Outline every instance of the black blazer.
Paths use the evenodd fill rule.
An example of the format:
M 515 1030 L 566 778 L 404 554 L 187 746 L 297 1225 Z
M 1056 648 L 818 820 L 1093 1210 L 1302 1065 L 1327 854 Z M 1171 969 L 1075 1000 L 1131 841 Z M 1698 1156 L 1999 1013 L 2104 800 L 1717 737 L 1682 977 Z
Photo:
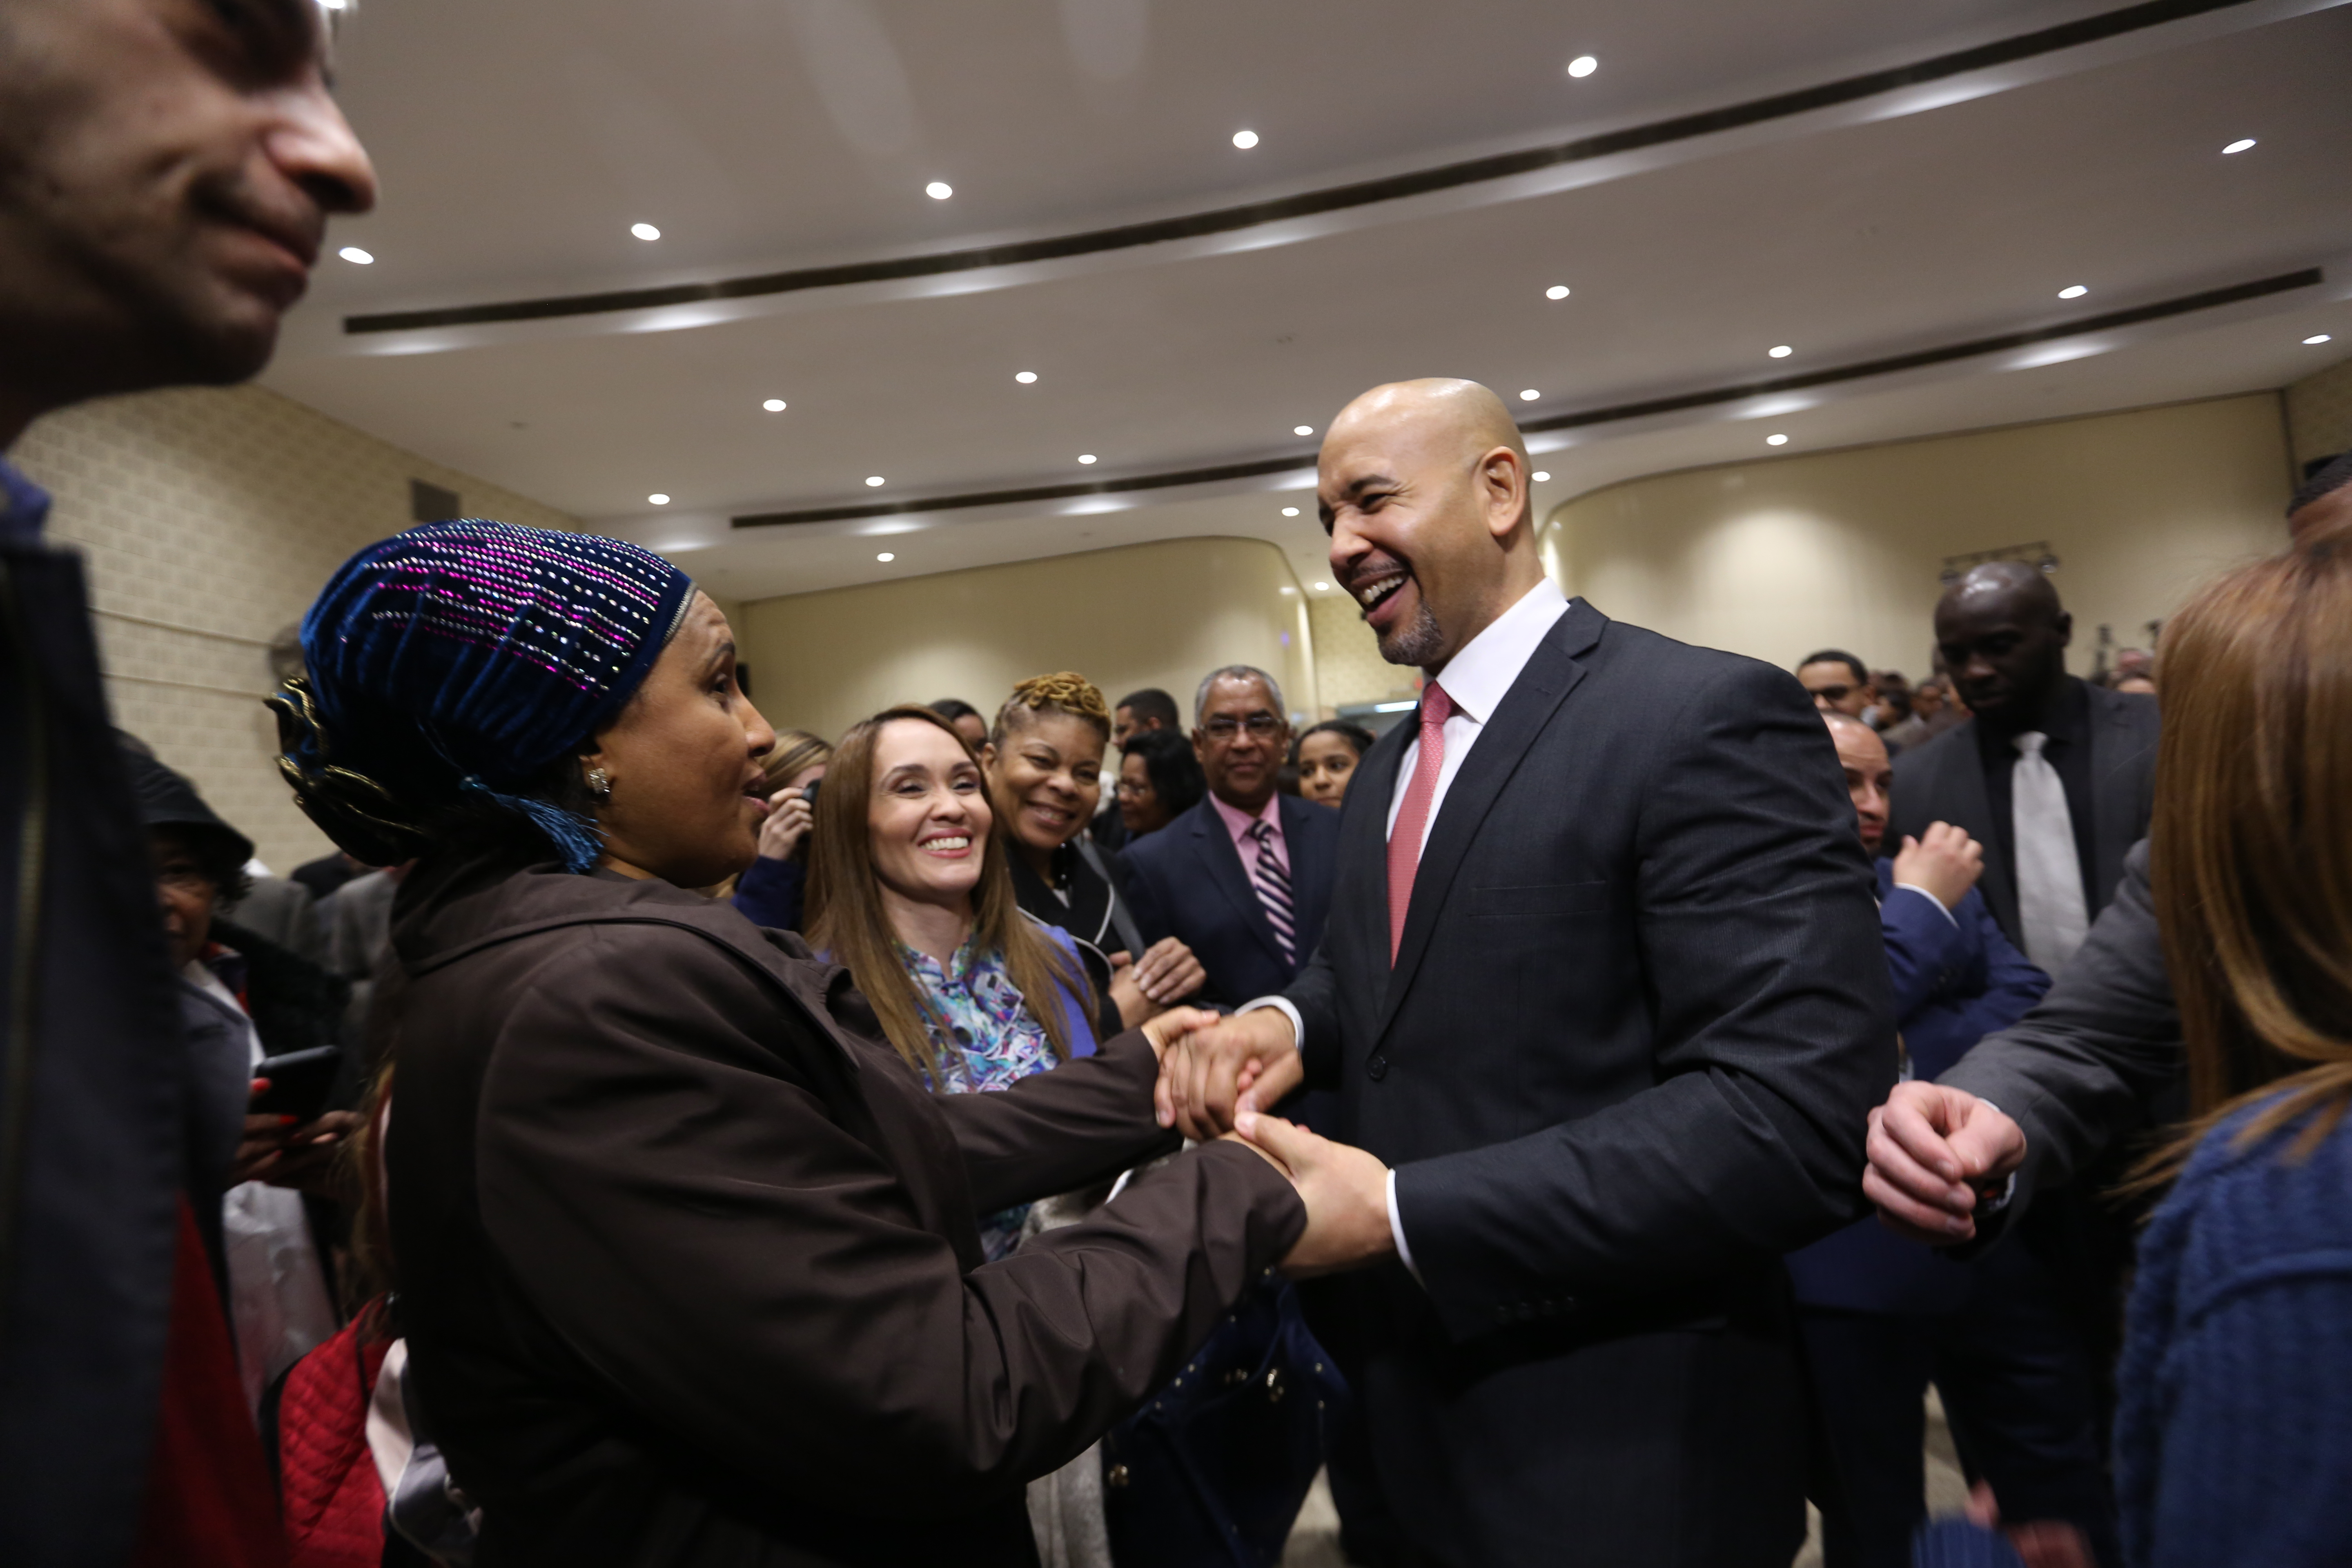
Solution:
M 1421 1284 L 1395 1262 L 1332 1282 L 1315 1303 L 1318 1331 L 1350 1367 L 1399 1522 L 1440 1559 L 1486 1565 L 1549 1563 L 1572 1540 L 1580 1563 L 1785 1563 L 1802 1538 L 1802 1414 L 1778 1257 L 1858 1216 L 1865 1117 L 1895 1080 L 1895 1032 L 1873 881 L 1830 739 L 1804 692 L 1785 671 L 1617 624 L 1575 600 L 1538 647 L 1456 773 L 1423 850 L 1394 971 L 1391 972 L 1384 817 L 1411 728 L 1391 731 L 1366 756 L 1346 800 L 1330 925 L 1321 949 L 1286 994 L 1301 1013 L 1309 1085 L 1340 1089 L 1347 1136 L 1395 1167 L 1395 1202 Z
M 2152 805 L 2159 713 L 2156 699 L 2086 685 L 2090 721 L 2090 752 L 2094 817 L 2091 828 L 2092 872 L 2087 911 L 2095 920 L 2114 896 L 2129 848 L 2147 835 Z M 1887 842 L 1894 846 L 1940 820 L 1960 827 L 1989 847 L 2008 841 L 2009 825 L 1995 823 L 1985 785 L 1974 718 L 1929 742 L 1906 751 L 1896 759 Z M 2022 946 L 2017 889 L 2008 857 L 1989 851 L 1978 887 L 2011 943 Z
M 1148 943 L 1175 935 L 1194 952 L 1208 976 L 1200 1000 L 1232 1007 L 1286 987 L 1299 965 L 1285 962 L 1273 930 L 1229 833 L 1210 798 L 1206 797 L 1157 832 L 1130 841 L 1118 858 L 1129 906 Z M 1323 939 L 1339 850 L 1339 812 L 1294 797 L 1282 796 L 1279 813 L 1288 859 L 1297 922 L 1296 951 L 1302 962 Z

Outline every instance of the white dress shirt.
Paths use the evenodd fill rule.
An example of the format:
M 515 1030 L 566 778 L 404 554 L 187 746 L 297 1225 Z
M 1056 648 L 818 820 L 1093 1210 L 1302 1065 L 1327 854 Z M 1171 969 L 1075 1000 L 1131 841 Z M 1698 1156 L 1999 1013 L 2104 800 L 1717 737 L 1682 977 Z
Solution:
M 1559 585 L 1548 574 L 1453 657 L 1435 679 L 1454 704 L 1443 731 L 1444 758 L 1423 827 L 1423 848 L 1436 822 L 1446 795 L 1467 754 L 1542 641 L 1570 605 Z M 1421 756 L 1416 714 L 1414 737 L 1402 758 L 1386 815 L 1387 836 L 1392 832 Z M 1400 1260 L 1419 1279 L 1403 1230 L 1397 1202 L 1394 1170 L 1387 1175 L 1386 1202 L 1392 1237 Z M 1239 1013 L 1272 1006 L 1288 1017 L 1299 1049 L 1304 1047 L 1303 1020 L 1286 998 L 1267 995 L 1244 1005 Z

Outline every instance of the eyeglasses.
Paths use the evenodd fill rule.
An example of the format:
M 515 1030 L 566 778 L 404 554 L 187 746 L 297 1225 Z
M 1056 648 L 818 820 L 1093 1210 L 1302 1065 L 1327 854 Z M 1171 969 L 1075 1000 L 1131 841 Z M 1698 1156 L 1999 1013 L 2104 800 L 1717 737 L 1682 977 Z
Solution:
M 1120 800 L 1141 800 L 1153 793 L 1150 784 L 1139 784 L 1122 779 L 1115 784 L 1115 795 Z
M 1812 688 L 1810 694 L 1818 700 L 1836 703 L 1845 700 L 1858 689 L 1852 685 L 1838 684 Z
M 1269 740 L 1279 734 L 1284 727 L 1284 721 L 1276 716 L 1261 712 L 1250 716 L 1244 721 L 1237 721 L 1229 716 L 1220 716 L 1206 721 L 1202 726 L 1202 732 L 1213 741 L 1222 744 L 1230 743 L 1244 729 L 1253 739 Z
M 217 887 L 213 879 L 201 869 L 186 866 L 169 866 L 157 868 L 156 879 L 159 886 L 183 891 L 216 892 Z

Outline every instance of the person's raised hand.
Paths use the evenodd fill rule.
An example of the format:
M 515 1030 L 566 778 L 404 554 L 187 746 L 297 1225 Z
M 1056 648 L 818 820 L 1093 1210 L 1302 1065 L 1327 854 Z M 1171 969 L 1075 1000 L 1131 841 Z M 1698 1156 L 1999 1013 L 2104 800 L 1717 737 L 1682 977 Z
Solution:
M 1307 1229 L 1279 1265 L 1287 1276 L 1304 1278 L 1351 1268 L 1393 1253 L 1394 1242 L 1387 1208 L 1388 1168 L 1373 1155 L 1359 1148 L 1328 1141 L 1303 1127 L 1263 1112 L 1245 1103 L 1239 1111 L 1235 1131 L 1247 1142 L 1274 1157 L 1288 1173 L 1308 1212 Z
M 756 850 L 761 858 L 780 860 L 790 858 L 813 826 L 813 808 L 805 797 L 805 788 L 796 786 L 780 789 L 770 796 L 770 813 L 761 824 Z
M 295 1188 L 323 1196 L 339 1196 L 345 1174 L 338 1161 L 348 1140 L 365 1123 L 355 1111 L 325 1111 L 315 1121 L 286 1134 L 283 1159 L 263 1178 L 274 1185 Z
M 1160 1125 L 1179 1128 L 1187 1137 L 1204 1142 L 1233 1129 L 1241 1091 L 1254 1087 L 1260 1103 L 1273 1103 L 1304 1080 L 1290 1022 L 1279 1009 L 1265 1008 L 1229 1016 L 1208 1016 L 1213 1021 L 1189 1029 L 1172 1040 L 1164 1055 L 1154 1100 Z
M 1960 1089 L 1912 1080 L 1896 1085 L 1885 1104 L 1870 1111 L 1864 1194 L 1877 1207 L 1882 1222 L 1900 1235 L 1932 1245 L 1956 1245 L 1973 1238 L 1976 1229 L 1973 1215 L 1981 1192 L 1997 1188 L 2023 1163 L 2027 1142 L 2019 1124 L 1996 1108 Z
M 1893 881 L 1924 889 L 1948 910 L 1954 908 L 1980 878 L 1983 863 L 1983 847 L 1957 826 L 1937 821 L 1916 838 L 1906 836 L 1893 865 Z
M 1135 982 L 1145 995 L 1160 1007 L 1170 1006 L 1198 991 L 1206 982 L 1205 970 L 1190 948 L 1172 935 L 1155 943 L 1133 963 Z
M 286 1156 L 289 1141 L 297 1119 L 286 1114 L 250 1112 L 245 1116 L 239 1142 L 227 1173 L 227 1184 L 233 1186 L 250 1181 L 274 1179 Z M 249 1102 L 269 1088 L 268 1079 L 252 1079 L 248 1092 Z

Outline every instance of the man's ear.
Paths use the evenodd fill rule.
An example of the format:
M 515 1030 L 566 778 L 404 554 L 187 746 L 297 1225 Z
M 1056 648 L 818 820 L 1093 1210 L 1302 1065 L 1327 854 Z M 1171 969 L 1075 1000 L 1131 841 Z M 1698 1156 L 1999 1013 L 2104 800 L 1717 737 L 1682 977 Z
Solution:
M 2052 623 L 2059 646 L 2063 647 L 2070 645 L 2073 621 L 2071 612 L 2061 611 L 2053 619 Z
M 1481 458 L 1477 475 L 1485 494 L 1490 531 L 1498 541 L 1507 538 L 1526 511 L 1527 467 L 1517 453 L 1509 447 L 1496 447 Z

